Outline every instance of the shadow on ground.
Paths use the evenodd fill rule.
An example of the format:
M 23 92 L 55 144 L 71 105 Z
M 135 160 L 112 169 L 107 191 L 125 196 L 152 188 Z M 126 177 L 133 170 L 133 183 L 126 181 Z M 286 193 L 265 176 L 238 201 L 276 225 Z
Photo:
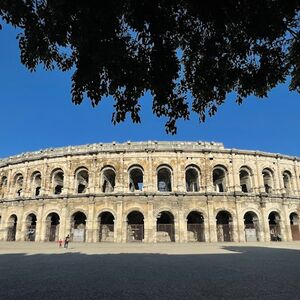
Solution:
M 224 249 L 229 250 L 232 254 L 173 255 L 149 254 L 121 254 L 89 255 L 77 253 L 28 255 L 22 254 L 6 254 L 0 255 L 0 299 L 135 299 L 300 299 L 300 251 L 294 250 L 254 247 L 225 246 Z

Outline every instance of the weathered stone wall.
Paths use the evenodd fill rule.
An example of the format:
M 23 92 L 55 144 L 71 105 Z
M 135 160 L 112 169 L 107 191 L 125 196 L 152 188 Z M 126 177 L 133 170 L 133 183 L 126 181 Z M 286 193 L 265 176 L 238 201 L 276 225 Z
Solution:
M 191 234 L 187 229 L 187 219 L 190 212 L 195 211 L 200 212 L 203 218 L 204 241 L 213 242 L 218 240 L 216 217 L 219 211 L 227 211 L 230 215 L 231 240 L 245 242 L 245 213 L 254 212 L 258 220 L 257 238 L 261 241 L 270 241 L 269 214 L 275 211 L 279 217 L 275 220 L 280 228 L 280 237 L 284 240 L 292 240 L 290 216 L 292 212 L 300 216 L 300 158 L 283 155 L 232 149 L 224 149 L 223 145 L 218 143 L 192 142 L 153 142 L 100 144 L 44 150 L 20 155 L 0 160 L 0 237 L 3 241 L 8 239 L 10 229 L 15 222 L 15 240 L 24 240 L 28 238 L 28 216 L 33 213 L 36 217 L 35 232 L 35 241 L 44 241 L 49 239 L 49 214 L 56 212 L 60 219 L 55 238 L 63 238 L 68 234 L 72 234 L 74 227 L 74 213 L 82 212 L 86 215 L 85 232 L 85 240 L 89 242 L 99 242 L 99 215 L 103 212 L 111 212 L 114 217 L 113 241 L 118 242 L 126 242 L 130 233 L 127 222 L 127 215 L 134 210 L 143 213 L 143 242 L 156 242 L 158 238 L 157 231 L 157 218 L 162 211 L 170 212 L 174 218 L 174 238 L 176 242 L 187 242 Z M 143 171 L 143 190 L 130 191 L 129 169 L 136 165 Z M 158 191 L 157 174 L 162 165 L 171 172 L 171 191 Z M 198 171 L 199 177 L 199 191 L 187 192 L 186 183 L 186 171 L 190 166 Z M 113 191 L 103 193 L 103 170 L 108 168 L 115 171 L 115 185 Z M 60 168 L 64 173 L 63 188 L 60 194 L 54 194 L 53 174 Z M 88 184 L 84 192 L 79 194 L 77 188 L 78 171 L 84 169 L 88 171 Z M 223 192 L 217 192 L 213 180 L 213 173 L 216 168 L 224 169 Z M 248 191 L 242 192 L 240 176 L 240 169 L 249 170 Z M 271 190 L 267 193 L 263 175 L 263 169 L 271 174 L 270 185 Z M 41 180 L 39 193 L 37 196 L 34 175 L 39 172 Z M 283 178 L 284 171 L 289 175 L 288 188 Z M 12 215 L 16 216 L 16 221 L 12 222 Z M 17 178 L 22 178 L 20 185 Z

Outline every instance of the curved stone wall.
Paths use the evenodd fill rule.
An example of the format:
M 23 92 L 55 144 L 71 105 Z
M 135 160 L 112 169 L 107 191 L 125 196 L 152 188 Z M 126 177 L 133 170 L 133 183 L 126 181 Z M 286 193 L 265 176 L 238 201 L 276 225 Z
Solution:
M 269 153 L 224 148 L 221 143 L 193 142 L 155 142 L 151 141 L 87 145 L 44 150 L 23 154 L 0 160 L 0 239 L 7 240 L 55 241 L 69 234 L 72 240 L 92 242 L 127 242 L 132 241 L 155 242 L 190 242 L 243 241 L 300 240 L 298 217 L 300 213 L 300 158 Z

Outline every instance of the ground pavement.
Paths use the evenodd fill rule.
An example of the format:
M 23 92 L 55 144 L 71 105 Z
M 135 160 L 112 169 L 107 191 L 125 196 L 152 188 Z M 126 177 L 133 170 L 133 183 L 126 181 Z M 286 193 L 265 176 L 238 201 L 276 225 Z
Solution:
M 0 242 L 0 299 L 75 299 L 218 299 L 300 299 L 300 242 L 286 243 L 282 242 L 264 243 L 231 243 L 159 244 L 111 244 L 107 243 L 83 244 L 71 243 L 69 249 L 59 248 L 57 243 L 11 242 Z

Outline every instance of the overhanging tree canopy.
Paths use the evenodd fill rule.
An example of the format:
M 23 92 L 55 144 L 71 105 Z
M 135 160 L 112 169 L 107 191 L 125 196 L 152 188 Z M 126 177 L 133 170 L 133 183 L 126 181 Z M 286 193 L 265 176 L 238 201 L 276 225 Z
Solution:
M 139 113 L 140 109 L 139 100 L 145 92 L 150 91 L 153 98 L 153 114 L 169 118 L 166 124 L 167 132 L 176 133 L 176 119 L 188 119 L 191 110 L 198 114 L 201 121 L 205 121 L 205 115 L 214 115 L 218 106 L 224 102 L 228 93 L 236 92 L 238 104 L 250 94 L 264 98 L 273 87 L 291 77 L 290 89 L 300 92 L 300 0 L 240 0 L 207 1 L 127 0 L 92 1 L 66 0 L 0 0 L 0 16 L 5 22 L 21 29 L 22 33 L 18 35 L 22 62 L 29 70 L 34 71 L 38 64 L 43 64 L 47 70 L 56 67 L 63 71 L 74 69 L 72 77 L 72 102 L 80 105 L 85 95 L 90 99 L 93 106 L 97 105 L 103 96 L 112 96 L 115 101 L 112 122 L 117 123 L 125 120 L 127 113 L 131 114 L 132 122 L 140 122 Z M 190 92 L 193 102 L 190 110 L 186 100 Z

